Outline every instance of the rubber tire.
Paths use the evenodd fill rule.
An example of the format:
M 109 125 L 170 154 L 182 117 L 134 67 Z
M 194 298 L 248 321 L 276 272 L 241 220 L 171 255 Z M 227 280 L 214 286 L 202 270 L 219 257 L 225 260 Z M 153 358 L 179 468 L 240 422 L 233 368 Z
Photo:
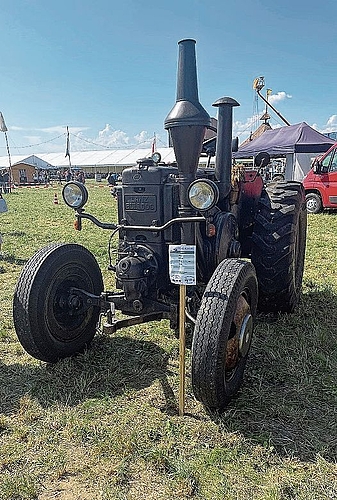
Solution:
M 226 355 L 228 342 L 232 335 L 234 323 L 233 322 L 239 298 L 244 296 L 250 308 L 250 313 L 254 322 L 257 307 L 258 293 L 257 279 L 254 267 L 250 262 L 237 259 L 226 259 L 219 264 L 206 287 L 197 316 L 192 344 L 191 361 L 192 386 L 195 397 L 211 410 L 222 410 L 235 395 L 242 384 L 251 338 L 248 346 L 247 353 L 243 356 L 238 355 L 238 362 L 233 370 L 226 372 Z
M 306 196 L 306 202 L 307 212 L 311 214 L 317 214 L 321 212 L 323 208 L 322 203 L 321 196 L 315 193 L 308 193 Z
M 293 312 L 299 301 L 301 290 L 304 267 L 307 219 L 306 204 L 304 189 L 301 183 L 293 181 L 270 183 L 263 191 L 259 203 L 252 238 L 252 248 L 251 259 L 256 269 L 259 286 L 259 295 L 258 310 L 265 312 Z
M 69 288 L 74 287 L 80 288 L 92 294 L 99 295 L 103 289 L 102 275 L 95 257 L 82 245 L 54 243 L 40 249 L 25 265 L 18 280 L 14 294 L 13 305 L 14 324 L 18 338 L 25 350 L 34 357 L 42 361 L 53 362 L 80 352 L 89 345 L 95 334 L 100 311 L 98 307 L 94 306 L 78 314 L 69 315 L 65 308 L 60 307 L 61 301 L 66 302 Z

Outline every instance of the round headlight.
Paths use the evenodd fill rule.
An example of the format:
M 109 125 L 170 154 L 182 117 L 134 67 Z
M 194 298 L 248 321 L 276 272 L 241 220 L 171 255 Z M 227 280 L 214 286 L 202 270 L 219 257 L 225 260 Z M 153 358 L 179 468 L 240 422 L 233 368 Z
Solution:
M 213 181 L 206 179 L 201 179 L 193 181 L 188 189 L 188 200 L 192 207 L 199 211 L 205 211 L 209 210 L 215 206 L 218 200 L 219 196 L 217 185 Z
M 152 159 L 156 164 L 160 162 L 161 160 L 161 156 L 159 152 L 154 152 L 152 155 Z
M 78 209 L 84 206 L 88 199 L 88 192 L 86 188 L 82 183 L 74 181 L 75 182 L 70 182 L 65 185 L 62 192 L 63 199 L 68 206 L 74 209 Z

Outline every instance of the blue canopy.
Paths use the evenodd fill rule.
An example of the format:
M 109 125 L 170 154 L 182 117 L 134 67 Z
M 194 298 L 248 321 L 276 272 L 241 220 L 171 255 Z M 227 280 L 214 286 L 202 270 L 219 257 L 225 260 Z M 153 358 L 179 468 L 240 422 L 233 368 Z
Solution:
M 255 156 L 260 152 L 267 152 L 272 156 L 278 156 L 290 153 L 321 153 L 327 151 L 335 141 L 318 132 L 304 122 L 301 123 L 265 131 L 261 136 L 249 142 L 238 148 L 238 151 L 232 155 L 236 158 L 246 158 Z

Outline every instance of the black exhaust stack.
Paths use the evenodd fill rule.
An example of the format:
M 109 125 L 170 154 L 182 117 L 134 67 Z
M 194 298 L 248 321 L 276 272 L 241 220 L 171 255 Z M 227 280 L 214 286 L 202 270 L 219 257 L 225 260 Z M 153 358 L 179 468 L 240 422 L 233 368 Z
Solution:
M 210 117 L 199 101 L 198 94 L 197 76 L 195 46 L 195 40 L 189 39 L 178 41 L 179 47 L 178 72 L 177 75 L 177 94 L 176 103 L 166 118 L 164 126 L 169 132 L 173 146 L 178 167 L 180 186 L 180 199 L 179 216 L 184 217 L 194 214 L 187 200 L 187 189 L 190 184 L 195 178 L 204 137 L 206 129 L 210 124 Z M 182 233 L 182 243 L 194 244 L 194 237 L 192 225 L 187 225 L 190 227 L 184 227 Z
M 224 97 L 217 100 L 212 106 L 218 107 L 217 141 L 216 146 L 215 175 L 219 183 L 218 187 L 219 187 L 220 200 L 223 200 L 228 197 L 231 189 L 232 150 L 232 133 L 233 111 L 233 107 L 240 106 L 238 102 L 232 98 L 228 97 Z

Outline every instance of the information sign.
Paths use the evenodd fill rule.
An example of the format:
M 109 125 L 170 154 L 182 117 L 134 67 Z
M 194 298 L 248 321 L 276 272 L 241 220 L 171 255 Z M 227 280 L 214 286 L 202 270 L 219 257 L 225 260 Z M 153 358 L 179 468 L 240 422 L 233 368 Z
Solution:
M 173 284 L 184 285 L 196 285 L 196 245 L 184 245 L 169 245 L 169 271 L 170 279 Z

